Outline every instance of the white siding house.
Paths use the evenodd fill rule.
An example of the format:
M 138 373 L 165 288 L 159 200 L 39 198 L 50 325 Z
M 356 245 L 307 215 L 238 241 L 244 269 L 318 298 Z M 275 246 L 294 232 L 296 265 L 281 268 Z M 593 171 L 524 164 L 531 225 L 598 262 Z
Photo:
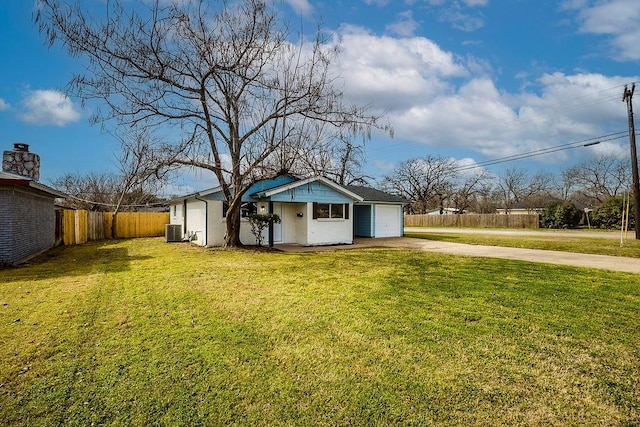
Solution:
M 323 177 L 315 177 L 299 180 L 289 176 L 282 176 L 272 180 L 261 181 L 250 188 L 243 199 L 243 216 L 251 212 L 274 213 L 280 215 L 281 223 L 273 225 L 272 232 L 266 231 L 265 240 L 271 244 L 328 245 L 353 243 L 353 203 L 362 200 L 359 196 Z M 170 204 L 170 222 L 181 226 L 184 237 L 196 244 L 210 246 L 223 246 L 226 228 L 225 205 L 220 187 L 173 199 Z M 251 232 L 250 224 L 244 217 L 241 221 L 240 239 L 243 244 L 250 245 L 255 244 L 255 237 Z

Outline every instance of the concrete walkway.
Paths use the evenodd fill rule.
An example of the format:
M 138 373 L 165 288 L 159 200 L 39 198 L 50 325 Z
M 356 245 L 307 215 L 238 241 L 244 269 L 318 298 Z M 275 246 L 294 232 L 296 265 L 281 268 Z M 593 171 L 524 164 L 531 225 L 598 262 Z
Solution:
M 640 274 L 640 259 L 634 258 L 574 253 L 557 251 L 465 244 L 404 237 L 384 238 L 373 239 L 362 238 L 356 239 L 353 245 L 319 246 L 308 247 L 293 245 L 277 245 L 276 248 L 285 252 L 311 252 L 378 247 L 399 248 L 452 254 L 456 255 L 497 258 L 592 268 Z

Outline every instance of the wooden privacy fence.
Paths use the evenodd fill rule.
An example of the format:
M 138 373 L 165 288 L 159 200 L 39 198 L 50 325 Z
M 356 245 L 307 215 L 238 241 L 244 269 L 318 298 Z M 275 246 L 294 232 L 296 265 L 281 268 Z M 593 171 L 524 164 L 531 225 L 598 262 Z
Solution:
M 61 242 L 65 245 L 81 244 L 86 242 L 111 238 L 113 212 L 91 212 L 83 210 L 69 210 L 65 209 L 55 212 L 61 217 L 62 229 L 62 236 L 56 236 L 56 240 Z M 123 212 L 117 214 L 116 227 L 116 236 L 120 238 L 151 237 L 163 236 L 165 232 L 165 225 L 169 223 L 169 213 L 139 212 Z
M 419 226 L 430 227 L 453 227 L 486 228 L 503 228 L 526 229 L 534 229 L 539 228 L 539 214 L 519 214 L 515 215 L 509 214 L 457 214 L 453 215 L 404 215 L 404 227 L 415 227 Z

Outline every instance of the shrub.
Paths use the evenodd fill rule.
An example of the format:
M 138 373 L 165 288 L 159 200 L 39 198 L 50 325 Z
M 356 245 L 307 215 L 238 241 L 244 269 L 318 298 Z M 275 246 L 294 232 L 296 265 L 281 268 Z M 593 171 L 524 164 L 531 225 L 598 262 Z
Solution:
M 594 227 L 606 229 L 620 229 L 622 225 L 622 221 L 623 211 L 626 215 L 626 207 L 624 205 L 622 196 L 616 196 L 609 199 L 599 207 L 593 210 L 591 217 L 591 222 Z M 634 216 L 634 209 L 633 204 L 629 208 L 630 223 L 628 229 L 634 229 L 635 225 Z
M 546 228 L 573 228 L 579 225 L 583 215 L 583 212 L 578 209 L 573 203 L 565 201 L 558 201 L 560 202 L 555 202 L 546 207 L 540 214 L 540 226 Z
M 281 221 L 280 217 L 276 214 L 259 214 L 256 213 L 248 215 L 248 219 L 250 223 L 252 232 L 256 239 L 256 246 L 262 246 L 263 240 L 263 232 L 265 228 L 267 228 L 270 223 L 280 223 Z

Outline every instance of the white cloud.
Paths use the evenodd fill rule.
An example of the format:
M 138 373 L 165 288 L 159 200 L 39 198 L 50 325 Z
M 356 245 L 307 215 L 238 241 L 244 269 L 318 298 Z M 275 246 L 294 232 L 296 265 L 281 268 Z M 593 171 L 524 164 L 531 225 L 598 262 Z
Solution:
M 640 22 L 640 10 L 637 0 L 615 0 L 601 1 L 591 5 L 583 1 L 573 1 L 564 4 L 565 8 L 579 10 L 578 17 L 581 32 L 585 33 L 608 36 L 610 44 L 615 51 L 610 55 L 621 60 L 633 61 L 640 60 Z
M 339 73 L 343 78 L 347 95 L 352 101 L 367 105 L 371 104 L 384 105 L 385 110 L 404 110 L 420 102 L 426 97 L 433 97 L 448 90 L 449 86 L 447 79 L 466 76 L 468 73 L 463 64 L 459 63 L 453 55 L 440 49 L 435 43 L 423 37 L 399 38 L 373 35 L 359 27 L 343 27 L 338 41 L 341 49 L 339 61 Z
M 396 21 L 386 27 L 387 31 L 393 34 L 404 37 L 409 37 L 414 35 L 416 30 L 419 28 L 419 23 L 413 19 L 413 14 L 411 10 L 400 13 L 397 18 Z
M 308 0 L 285 0 L 287 4 L 295 10 L 299 14 L 303 16 L 308 17 L 312 15 L 313 9 L 312 5 L 310 4 Z
M 29 92 L 23 100 L 23 104 L 25 111 L 19 116 L 21 120 L 28 123 L 38 125 L 52 125 L 61 127 L 79 120 L 81 116 L 69 98 L 61 92 L 53 90 L 35 90 Z
M 394 163 L 384 161 L 380 160 L 375 160 L 374 165 L 375 167 L 380 170 L 389 171 L 393 170 L 396 166 L 396 164 Z
M 4 100 L 1 97 L 0 100 L 0 111 L 5 111 L 9 109 L 10 107 L 9 103 L 8 103 Z
M 551 73 L 530 77 L 529 84 L 518 92 L 500 91 L 493 80 L 491 65 L 485 61 L 472 58 L 459 58 L 424 37 L 396 38 L 374 35 L 358 27 L 343 27 L 340 34 L 340 70 L 347 99 L 386 112 L 386 117 L 395 130 L 395 139 L 431 147 L 437 153 L 438 146 L 447 151 L 456 147 L 478 153 L 488 158 L 496 158 L 533 151 L 606 134 L 625 130 L 626 113 L 621 98 L 623 84 L 638 79 L 633 77 L 615 77 L 586 73 L 573 74 Z M 561 152 L 545 158 L 545 162 L 557 162 L 567 158 L 569 153 Z M 623 145 L 623 141 L 613 141 L 613 146 Z M 384 164 L 376 164 L 380 170 Z
M 539 94 L 531 93 L 510 94 L 498 91 L 491 80 L 484 78 L 473 78 L 459 88 L 457 93 L 443 96 L 415 107 L 406 113 L 394 116 L 392 120 L 399 138 L 409 138 L 430 146 L 464 147 L 478 152 L 490 158 L 496 158 L 531 151 L 614 132 L 624 130 L 624 116 L 620 102 L 621 90 L 619 85 L 623 79 L 593 74 L 567 75 L 558 73 L 541 77 L 538 81 Z M 567 154 L 561 153 L 547 161 L 562 160 Z
M 462 12 L 456 7 L 445 9 L 440 13 L 439 19 L 444 22 L 448 22 L 452 24 L 453 28 L 467 32 L 475 31 L 484 26 L 484 19 L 479 16 L 474 16 Z
M 390 3 L 390 0 L 364 0 L 364 3 L 368 5 L 384 6 Z

